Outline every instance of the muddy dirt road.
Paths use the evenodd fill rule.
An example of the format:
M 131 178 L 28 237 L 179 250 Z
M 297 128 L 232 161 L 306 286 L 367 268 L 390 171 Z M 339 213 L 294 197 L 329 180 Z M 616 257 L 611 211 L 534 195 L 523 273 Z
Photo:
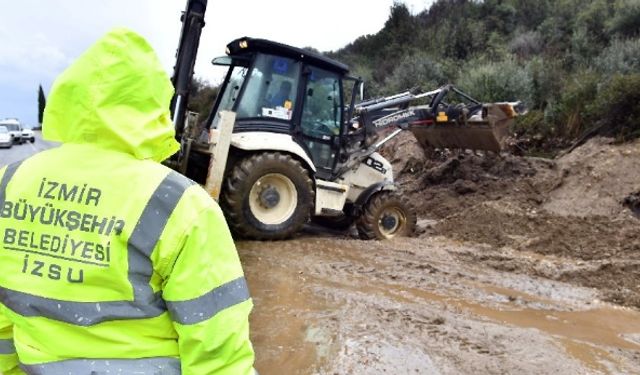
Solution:
M 640 373 L 640 312 L 600 301 L 596 290 L 505 271 L 499 271 L 477 262 L 468 255 L 490 249 L 474 248 L 443 237 L 400 239 L 389 242 L 371 242 L 306 234 L 300 238 L 283 242 L 242 242 L 238 245 L 256 307 L 252 317 L 253 340 L 257 353 L 257 369 L 262 374 L 501 374 L 509 373 L 542 374 L 623 374 Z M 521 253 L 520 258 L 536 259 L 553 264 L 558 260 L 534 253 Z M 563 261 L 565 267 L 573 266 Z
M 242 242 L 238 244 L 256 306 L 252 319 L 253 339 L 257 353 L 257 370 L 265 374 L 640 374 L 640 198 L 640 141 L 617 145 L 606 139 L 594 139 L 569 154 L 553 160 L 546 159 L 454 153 L 427 159 L 411 136 L 398 137 L 387 151 L 400 185 L 419 210 L 419 237 L 385 242 L 362 242 L 351 233 L 331 235 L 310 232 L 290 241 L 270 243 Z

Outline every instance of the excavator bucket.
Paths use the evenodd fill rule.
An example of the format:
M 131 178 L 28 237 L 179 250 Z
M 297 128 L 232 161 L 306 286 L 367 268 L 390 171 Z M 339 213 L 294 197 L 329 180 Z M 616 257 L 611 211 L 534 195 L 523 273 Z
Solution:
M 512 103 L 494 103 L 492 104 L 483 104 L 481 108 L 477 108 L 476 113 L 469 116 L 467 109 L 439 112 L 435 118 L 426 116 L 419 120 L 409 124 L 409 128 L 424 149 L 466 149 L 499 152 L 504 149 L 509 130 L 517 114 Z

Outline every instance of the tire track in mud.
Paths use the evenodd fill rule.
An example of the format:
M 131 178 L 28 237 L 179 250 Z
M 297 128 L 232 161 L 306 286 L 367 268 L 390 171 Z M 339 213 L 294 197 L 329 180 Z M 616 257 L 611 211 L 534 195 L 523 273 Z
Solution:
M 591 289 L 572 286 L 562 282 L 499 271 L 467 255 L 485 250 L 466 246 L 459 242 L 443 239 L 402 239 L 386 242 L 373 242 L 317 237 L 304 237 L 295 240 L 269 243 L 243 242 L 238 244 L 256 306 L 252 319 L 253 338 L 257 353 L 257 368 L 261 374 L 280 373 L 302 374 L 463 373 L 631 373 L 640 371 L 640 343 L 631 339 L 640 333 L 640 314 L 633 310 L 618 308 L 596 301 L 597 293 Z

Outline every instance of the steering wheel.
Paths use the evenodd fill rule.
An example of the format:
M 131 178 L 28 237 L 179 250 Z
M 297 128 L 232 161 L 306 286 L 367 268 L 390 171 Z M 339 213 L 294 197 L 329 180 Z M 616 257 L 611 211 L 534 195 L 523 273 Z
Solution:
M 311 132 L 323 135 L 334 135 L 334 134 L 331 128 L 323 123 L 319 121 L 315 121 L 312 125 L 310 130 Z

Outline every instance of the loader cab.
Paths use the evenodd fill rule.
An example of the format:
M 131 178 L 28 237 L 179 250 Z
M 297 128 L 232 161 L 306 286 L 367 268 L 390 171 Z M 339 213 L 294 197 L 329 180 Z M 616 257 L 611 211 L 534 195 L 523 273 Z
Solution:
M 228 66 L 228 70 L 209 120 L 209 126 L 216 129 L 219 119 L 216 114 L 223 110 L 230 110 L 236 112 L 235 132 L 270 132 L 290 134 L 293 140 L 303 148 L 315 165 L 317 177 L 330 180 L 334 177 L 339 166 L 346 159 L 345 138 L 348 132 L 348 121 L 353 115 L 357 87 L 362 82 L 358 79 L 347 76 L 348 70 L 347 66 L 316 53 L 274 42 L 260 39 L 240 38 L 227 45 L 227 55 L 213 60 L 214 65 Z

